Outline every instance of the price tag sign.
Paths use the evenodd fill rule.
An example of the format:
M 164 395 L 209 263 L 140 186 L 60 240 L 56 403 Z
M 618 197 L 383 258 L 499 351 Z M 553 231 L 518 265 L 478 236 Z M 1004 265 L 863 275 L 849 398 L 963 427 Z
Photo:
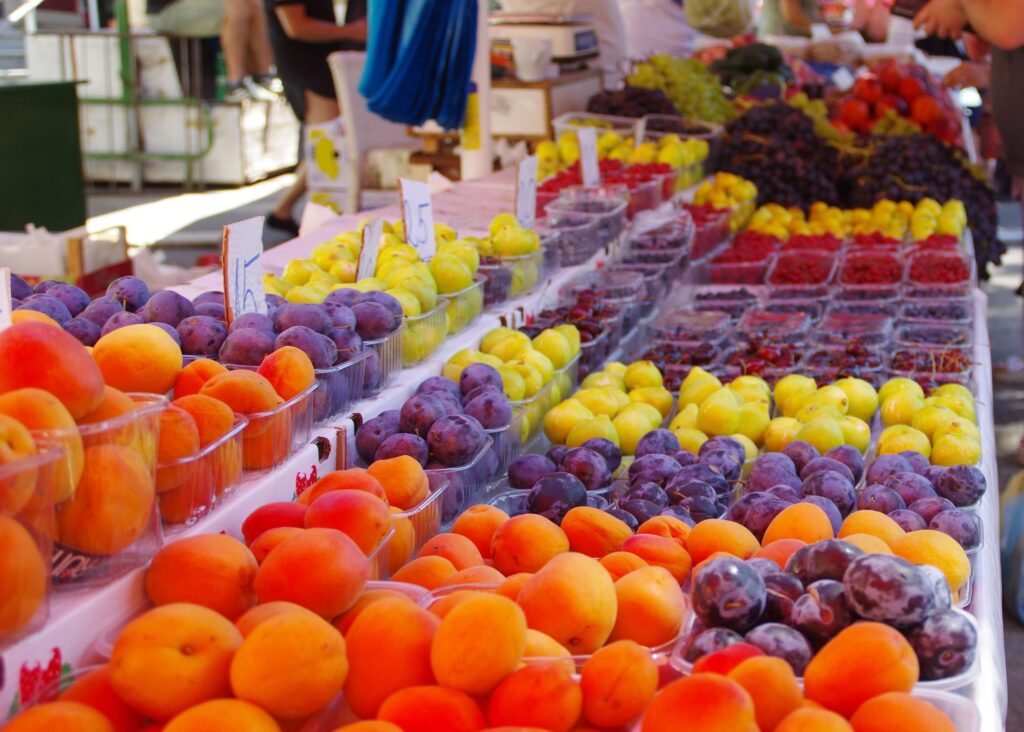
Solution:
M 10 268 L 0 268 L 0 331 L 12 325 L 12 304 Z
M 264 270 L 261 261 L 263 250 L 262 238 L 264 217 L 254 217 L 224 227 L 222 246 L 222 257 L 226 315 L 228 323 L 241 314 L 252 312 L 267 314 L 268 310 L 264 294 L 263 283 Z
M 600 184 L 600 174 L 598 162 L 596 128 L 587 126 L 583 126 L 576 129 L 580 155 L 581 174 L 583 185 L 588 186 L 595 186 Z
M 518 163 L 516 173 L 515 210 L 515 215 L 521 226 L 528 228 L 532 227 L 536 214 L 537 181 L 538 163 L 537 155 L 532 155 Z
M 433 256 L 436 250 L 431 202 L 428 184 L 400 178 L 399 183 L 404 229 L 407 243 L 416 249 L 422 259 L 428 259 Z
M 375 271 L 381 239 L 383 232 L 383 219 L 373 218 L 366 222 L 362 232 L 362 241 L 356 274 L 357 281 L 366 277 L 372 277 Z

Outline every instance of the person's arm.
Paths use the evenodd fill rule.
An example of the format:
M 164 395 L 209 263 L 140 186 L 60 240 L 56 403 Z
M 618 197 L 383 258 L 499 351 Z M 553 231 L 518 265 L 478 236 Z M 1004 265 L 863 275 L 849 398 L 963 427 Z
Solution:
M 914 27 L 924 29 L 928 34 L 946 38 L 959 38 L 965 26 L 970 23 L 974 31 L 994 46 L 1007 50 L 1012 50 L 1024 45 L 1024 3 L 1019 0 L 932 0 L 914 17 Z
M 782 16 L 785 22 L 796 28 L 803 33 L 810 34 L 810 30 L 812 21 L 804 11 L 799 0 L 780 0 L 779 5 Z
M 275 5 L 274 10 L 286 35 L 293 40 L 311 43 L 326 43 L 343 40 L 354 41 L 365 41 L 367 36 L 367 24 L 365 19 L 342 25 L 308 16 L 305 7 L 301 2 Z

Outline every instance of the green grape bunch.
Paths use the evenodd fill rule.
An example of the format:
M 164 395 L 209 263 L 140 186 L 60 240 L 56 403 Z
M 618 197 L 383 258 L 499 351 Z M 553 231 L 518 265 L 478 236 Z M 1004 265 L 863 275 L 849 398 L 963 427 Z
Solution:
M 735 115 L 735 109 L 723 93 L 718 78 L 708 70 L 706 66 L 698 60 L 676 58 L 664 53 L 653 55 L 645 61 L 637 63 L 628 80 L 630 86 L 661 90 L 665 93 L 684 117 L 719 124 L 729 122 Z

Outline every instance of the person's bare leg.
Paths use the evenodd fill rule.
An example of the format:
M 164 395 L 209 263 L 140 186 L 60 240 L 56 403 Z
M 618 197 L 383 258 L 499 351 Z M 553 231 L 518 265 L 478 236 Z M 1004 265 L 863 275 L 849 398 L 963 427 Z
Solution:
M 273 56 L 266 19 L 262 5 L 261 0 L 243 0 L 250 5 L 250 22 L 248 36 L 249 64 L 249 71 L 254 75 L 259 76 L 269 74 L 273 63 Z
M 251 4 L 245 0 L 225 0 L 225 14 L 220 37 L 229 83 L 236 84 L 241 81 L 247 72 L 248 49 L 250 40 L 249 35 L 251 24 Z
M 337 101 L 317 94 L 309 90 L 305 90 L 306 117 L 303 124 L 319 124 L 337 118 L 340 112 Z M 301 160 L 295 172 L 295 181 L 284 193 L 272 212 L 274 216 L 283 219 L 293 219 L 293 209 L 298 202 L 306 192 L 305 160 Z

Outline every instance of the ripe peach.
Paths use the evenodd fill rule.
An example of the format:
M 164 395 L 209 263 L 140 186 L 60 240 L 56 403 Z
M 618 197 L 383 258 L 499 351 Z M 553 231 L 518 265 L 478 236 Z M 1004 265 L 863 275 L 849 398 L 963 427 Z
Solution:
M 290 346 L 285 346 L 264 357 L 256 372 L 267 378 L 279 395 L 287 401 L 306 391 L 317 380 L 313 365 L 307 354 L 296 347 Z
M 599 560 L 600 564 L 606 569 L 615 582 L 630 573 L 641 568 L 651 566 L 648 562 L 639 556 L 630 552 L 620 551 L 606 555 Z
M 449 560 L 458 571 L 483 564 L 483 559 L 475 544 L 467 538 L 458 534 L 450 533 L 441 533 L 432 537 L 420 548 L 418 556 L 441 556 Z
M 632 641 L 625 640 L 614 642 L 596 651 L 584 664 L 581 670 L 582 712 L 587 722 L 602 728 L 623 726 L 640 716 L 654 697 L 659 683 L 658 670 L 647 649 Z
M 243 640 L 236 627 L 226 618 L 205 607 L 183 603 L 175 603 L 151 609 L 131 622 L 121 631 L 114 645 L 110 662 L 110 681 L 117 695 L 137 711 L 149 718 L 164 721 L 201 702 L 226 696 L 230 693 L 229 672 L 232 657 Z
M 12 325 L 0 333 L 0 362 L 5 366 L 0 372 L 0 395 L 26 388 L 35 388 L 50 393 L 61 402 L 75 420 L 96 409 L 102 399 L 104 379 L 100 369 L 78 340 L 60 328 L 41 323 L 22 323 Z
M 134 410 L 136 406 L 135 402 L 123 392 L 111 386 L 105 386 L 101 400 L 95 409 L 77 419 L 78 424 L 92 424 L 99 423 L 116 418 Z
M 575 654 L 591 653 L 603 645 L 611 633 L 615 623 L 617 604 L 614 584 L 607 572 L 595 559 L 576 553 L 566 553 L 554 557 L 526 583 L 519 594 L 518 601 L 526 616 L 529 626 L 545 633 Z
M 58 507 L 57 521 L 60 540 L 70 547 L 93 554 L 110 556 L 128 547 L 143 535 L 151 525 L 154 515 L 155 496 L 153 478 L 143 459 L 132 449 L 111 444 L 100 444 L 84 449 L 84 468 L 73 497 Z
M 598 559 L 612 552 L 621 550 L 623 543 L 633 535 L 632 530 L 622 521 L 602 510 L 585 506 L 581 506 L 572 509 L 566 513 L 560 525 L 568 540 L 571 551 L 578 552 Z
M 842 630 L 822 647 L 807 666 L 804 675 L 804 684 L 806 697 L 818 702 L 828 709 L 848 717 L 868 699 L 887 692 L 909 692 L 918 680 L 919 668 L 917 656 L 909 643 L 900 632 L 879 622 L 859 622 Z
M 395 507 L 389 507 L 389 512 L 391 516 L 391 522 L 394 532 L 388 545 L 388 574 L 393 575 L 407 562 L 412 558 L 416 542 L 416 531 L 409 517 L 398 515 L 403 512 Z
M 784 539 L 798 539 L 807 543 L 814 543 L 821 540 L 834 538 L 834 534 L 831 523 L 826 513 L 819 507 L 813 504 L 799 502 L 787 507 L 777 515 L 769 524 L 764 534 L 763 540 L 765 544 Z
M 11 313 L 11 317 L 12 325 L 18 325 L 22 323 L 41 323 L 55 327 L 61 327 L 58 322 L 41 312 L 23 309 L 19 309 Z
M 802 547 L 808 545 L 800 539 L 781 539 L 770 542 L 764 542 L 762 547 L 752 555 L 752 558 L 765 558 L 774 561 L 781 569 L 785 567 L 789 557 Z
M 281 614 L 267 619 L 253 628 L 236 652 L 230 666 L 230 683 L 236 697 L 257 705 L 274 716 L 286 719 L 302 718 L 321 710 L 342 690 L 348 671 L 345 642 L 339 632 L 326 621 L 313 615 L 292 612 Z
M 487 726 L 483 713 L 471 697 L 457 689 L 440 686 L 418 686 L 402 689 L 389 696 L 381 706 L 377 720 L 392 722 L 404 732 L 479 732 Z
M 675 540 L 652 534 L 638 534 L 624 541 L 623 550 L 637 555 L 643 559 L 649 564 L 662 567 L 668 570 L 678 583 L 683 583 L 690 572 L 692 565 L 691 559 L 687 551 L 680 546 Z
M 127 392 L 144 392 L 162 394 L 171 390 L 182 367 L 182 355 L 179 345 L 165 332 L 152 324 L 137 324 L 117 329 L 100 338 L 94 347 L 93 356 L 105 383 Z
M 369 576 L 369 561 L 356 544 L 342 532 L 331 529 L 313 528 L 288 538 L 270 552 L 256 573 L 255 588 L 260 602 L 282 600 L 294 602 L 325 618 L 332 618 L 342 613 L 356 601 Z
M 728 677 L 739 684 L 749 693 L 753 700 L 757 722 L 762 730 L 773 730 L 782 719 L 800 707 L 804 695 L 790 665 L 784 659 L 767 656 L 759 656 L 744 660 L 728 673 Z
M 445 580 L 456 574 L 456 569 L 449 560 L 439 556 L 428 556 L 418 558 L 406 564 L 393 573 L 391 579 L 396 582 L 405 582 L 419 586 L 431 591 L 441 586 Z
M 0 639 L 6 638 L 26 627 L 35 616 L 41 605 L 47 592 L 50 569 L 50 556 L 43 558 L 36 540 L 22 524 L 11 518 L 0 516 L 0 584 L 5 588 L 0 595 Z
M 115 732 L 139 732 L 145 723 L 145 718 L 133 709 L 117 696 L 111 684 L 109 666 L 103 665 L 93 669 L 75 679 L 58 697 L 59 701 L 79 702 L 88 706 L 103 714 L 111 724 Z
M 321 478 L 309 488 L 299 495 L 296 502 L 307 506 L 325 493 L 337 490 L 360 490 L 369 492 L 384 501 L 388 501 L 388 495 L 377 479 L 360 467 L 330 472 Z
M 173 406 L 169 406 L 161 412 L 157 453 L 156 489 L 160 494 L 180 487 L 192 479 L 197 463 L 193 461 L 174 466 L 175 462 L 193 455 L 199 451 L 200 442 L 198 429 L 194 420 L 188 412 Z
M 305 530 L 295 527 L 285 526 L 269 529 L 258 536 L 249 547 L 258 564 L 262 564 L 268 555 L 279 545 L 287 539 L 303 532 Z
M 447 593 L 439 597 L 431 602 L 428 609 L 432 614 L 442 619 L 453 609 L 463 602 L 473 597 L 483 594 L 494 594 L 482 589 L 459 589 Z
M 580 717 L 582 702 L 582 692 L 564 663 L 549 662 L 528 665 L 516 671 L 501 681 L 490 696 L 487 709 L 487 717 L 491 725 L 499 725 L 535 727 L 556 732 L 567 732 Z
M 503 575 L 491 566 L 481 564 L 458 571 L 443 581 L 442 586 L 449 586 L 463 584 L 502 584 L 505 580 Z
M 243 638 L 248 637 L 254 628 L 270 618 L 289 613 L 307 614 L 316 617 L 313 613 L 305 608 L 290 602 L 280 601 L 274 601 L 254 606 L 235 620 L 235 624 Z
M 8 732 L 114 732 L 114 728 L 109 720 L 98 711 L 87 705 L 73 701 L 58 701 L 39 705 L 26 710 L 13 719 L 4 729 Z
M 742 686 L 724 676 L 699 673 L 673 682 L 660 691 L 648 707 L 642 722 L 642 732 L 677 732 L 681 730 L 700 730 L 704 732 L 759 732 L 753 702 L 750 696 Z
M 173 389 L 173 395 L 175 400 L 191 395 L 198 394 L 205 383 L 217 375 L 227 373 L 228 369 L 219 363 L 209 359 L 197 359 L 186 365 L 181 371 L 176 378 Z
M 35 388 L 25 388 L 0 395 L 0 415 L 5 415 L 14 419 L 34 434 L 34 440 L 39 441 L 40 436 L 60 443 L 66 452 L 54 477 L 54 500 L 59 503 L 70 497 L 82 475 L 83 465 L 83 445 L 80 433 L 70 413 L 56 397 L 45 391 Z
M 669 642 L 678 636 L 683 623 L 687 602 L 677 580 L 663 567 L 653 566 L 639 569 L 628 574 L 614 583 L 617 600 L 617 615 L 609 640 L 631 640 L 649 647 L 654 647 Z
M 349 630 L 357 618 L 369 607 L 375 603 L 387 599 L 400 599 L 411 600 L 410 596 L 399 591 L 390 589 L 373 589 L 364 591 L 353 606 L 332 621 L 332 625 L 346 637 Z
M 263 709 L 247 702 L 234 699 L 218 699 L 203 703 L 184 711 L 168 723 L 164 728 L 164 732 L 280 732 L 281 728 L 275 720 Z
M 680 519 L 673 516 L 661 515 L 650 518 L 637 528 L 637 534 L 652 534 L 673 539 L 685 549 L 687 548 L 687 541 L 692 528 Z
M 841 716 L 830 711 L 805 706 L 790 713 L 775 728 L 775 732 L 854 732 L 853 727 Z
M 234 414 L 229 406 L 218 400 L 208 396 L 197 394 L 193 394 L 175 400 L 170 404 L 185 411 L 193 418 L 198 431 L 200 448 L 205 447 L 229 432 L 234 424 Z
M 695 565 L 700 563 L 714 552 L 725 552 L 745 560 L 759 549 L 760 545 L 755 536 L 742 525 L 723 519 L 706 519 L 693 527 L 687 540 L 687 550 Z
M 898 729 L 902 732 L 956 732 L 956 727 L 945 713 L 928 701 L 915 697 L 908 693 L 890 692 L 875 697 L 864 702 L 857 710 L 850 719 L 854 732 L 883 732 L 887 730 Z
M 434 678 L 430 663 L 431 645 L 441 621 L 405 597 L 381 599 L 367 607 L 355 620 L 346 636 L 346 648 L 350 671 L 344 689 L 345 699 L 351 709 L 361 718 L 375 717 L 381 705 L 392 693 L 405 688 L 433 683 Z
M 452 532 L 464 536 L 473 542 L 484 559 L 491 559 L 491 543 L 493 535 L 497 528 L 509 519 L 509 515 L 497 507 L 484 504 L 479 504 L 470 507 L 457 517 L 452 527 Z
M 441 622 L 433 641 L 430 654 L 431 667 L 438 683 L 474 695 L 486 694 L 518 666 L 525 648 L 527 622 L 523 610 L 513 602 L 498 595 L 478 593 L 455 606 Z
M 370 554 L 377 546 L 391 527 L 391 517 L 386 504 L 378 498 L 369 493 L 362 491 L 343 490 L 330 492 L 316 499 L 308 508 L 305 515 L 305 524 L 307 528 L 322 528 L 335 529 L 349 536 L 366 555 Z
M 220 400 L 229 406 L 235 413 L 248 414 L 270 411 L 285 401 L 276 393 L 269 381 L 255 372 L 243 370 L 234 370 L 215 375 L 204 383 L 198 393 Z M 257 436 L 267 429 L 269 425 L 250 425 L 246 430 L 246 434 Z
M 526 638 L 526 645 L 524 651 L 524 659 L 535 660 L 543 660 L 566 659 L 561 662 L 570 673 L 576 673 L 575 664 L 571 657 L 569 650 L 543 632 L 528 627 Z
M 495 592 L 516 602 L 520 592 L 527 582 L 534 576 L 533 573 L 521 572 L 509 576 L 496 588 Z
M 146 593 L 156 606 L 179 602 L 189 602 L 207 607 L 230 619 L 237 618 L 257 602 L 253 585 L 258 565 L 252 553 L 245 545 L 231 537 L 219 534 L 203 534 L 180 539 L 164 546 L 155 555 L 146 573 L 144 582 Z
M 379 482 L 387 495 L 389 504 L 404 510 L 408 510 L 416 506 L 428 497 L 430 491 L 428 477 L 420 464 L 411 456 L 403 455 L 393 458 L 375 461 L 367 468 L 367 472 Z
M 545 565 L 551 558 L 569 551 L 569 543 L 568 538 L 558 525 L 539 515 L 526 513 L 512 518 L 498 527 L 493 536 L 491 551 L 495 567 L 506 576 L 520 572 L 535 572 Z
M 0 515 L 14 515 L 21 511 L 33 496 L 37 486 L 38 470 L 34 468 L 15 469 L 8 477 L 0 476 Z M 26 427 L 12 417 L 0 414 L 0 467 L 34 455 L 37 451 L 35 441 Z
M 252 543 L 263 533 L 271 528 L 288 527 L 305 528 L 305 516 L 307 510 L 305 506 L 294 502 L 272 502 L 261 506 L 252 511 L 243 522 L 241 529 L 244 541 L 247 545 Z

